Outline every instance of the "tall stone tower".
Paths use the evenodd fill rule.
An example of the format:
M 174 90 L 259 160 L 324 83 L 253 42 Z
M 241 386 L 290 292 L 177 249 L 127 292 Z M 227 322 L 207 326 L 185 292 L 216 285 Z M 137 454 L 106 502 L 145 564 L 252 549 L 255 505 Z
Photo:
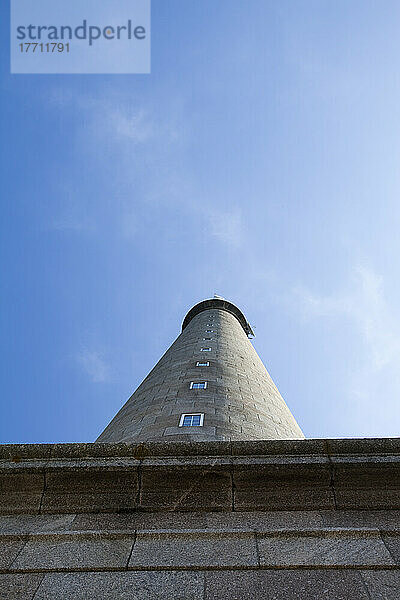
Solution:
M 300 439 L 304 436 L 255 350 L 249 339 L 252 330 L 243 313 L 234 304 L 218 297 L 197 303 L 184 318 L 182 332 L 96 441 L 111 443 L 119 442 L 188 441 Z

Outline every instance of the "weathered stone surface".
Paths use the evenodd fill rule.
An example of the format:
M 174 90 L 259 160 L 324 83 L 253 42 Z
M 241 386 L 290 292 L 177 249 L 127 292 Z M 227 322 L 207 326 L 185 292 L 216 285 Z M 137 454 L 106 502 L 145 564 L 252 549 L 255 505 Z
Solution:
M 58 464 L 54 461 L 69 459 L 81 462 L 88 459 L 141 458 L 147 456 L 178 456 L 187 455 L 224 456 L 230 454 L 237 456 L 264 456 L 325 455 L 331 458 L 355 462 L 361 455 L 366 463 L 378 457 L 396 462 L 400 454 L 400 438 L 385 438 L 347 439 L 262 440 L 243 440 L 232 442 L 215 442 L 197 443 L 194 439 L 190 442 L 153 441 L 148 443 L 99 443 L 27 444 L 0 445 L 0 472 L 4 472 L 4 465 L 13 465 L 18 470 L 29 459 L 29 464 L 36 467 L 41 465 L 41 469 L 48 464 Z
M 140 458 L 168 456 L 178 457 L 183 456 L 193 456 L 197 457 L 204 456 L 210 457 L 217 456 L 227 456 L 231 455 L 231 443 L 218 441 L 197 442 L 192 440 L 186 441 L 174 441 L 168 440 L 164 442 L 157 442 L 134 444 L 126 447 L 135 449 L 135 456 Z M 110 444 L 101 444 L 101 446 L 110 446 Z M 95 445 L 99 445 L 97 442 Z
M 399 535 L 392 535 L 388 533 L 382 534 L 382 538 L 387 548 L 394 560 L 397 565 L 400 566 L 400 539 Z
M 24 515 L 20 515 L 4 516 L 0 516 L 0 534 L 27 534 L 33 532 L 46 532 L 64 531 L 69 529 L 75 517 L 75 514 L 59 515 Z
M 370 456 L 364 454 L 361 456 L 332 456 L 333 473 L 336 504 L 338 509 L 372 509 L 400 509 L 400 456 L 384 456 L 380 455 Z
M 157 532 L 138 532 L 136 542 L 128 566 L 135 569 L 142 568 L 189 568 L 207 567 L 211 568 L 230 567 L 254 567 L 258 565 L 255 537 L 251 532 L 223 533 L 216 533 L 204 531 L 197 531 L 193 532 Z
M 206 525 L 201 525 L 202 528 L 206 527 L 216 529 L 244 529 L 265 532 L 273 532 L 279 530 L 320 530 L 332 528 L 348 528 L 352 529 L 369 528 L 396 532 L 400 532 L 400 511 L 339 511 L 335 510 L 307 511 L 256 511 L 224 513 L 207 513 L 189 514 L 185 517 L 190 525 L 192 519 L 203 518 Z M 157 517 L 153 515 L 153 519 L 157 522 Z
M 400 511 L 345 511 L 325 510 L 323 511 L 278 511 L 220 512 L 197 511 L 185 512 L 138 512 L 118 514 L 114 513 L 92 513 L 45 515 L 22 515 L 0 516 L 0 534 L 26 534 L 38 532 L 89 531 L 133 531 L 137 529 L 211 529 L 216 531 L 229 530 L 246 530 L 268 532 L 283 530 L 317 530 L 333 528 L 345 528 L 356 529 L 365 528 L 380 529 L 387 533 L 394 532 L 400 533 Z
M 32 600 L 36 590 L 43 578 L 43 574 L 38 573 L 36 574 L 0 574 L 0 600 Z
M 92 573 L 47 574 L 40 586 L 34 600 L 164 600 L 168 599 L 175 600 L 199 600 L 203 599 L 204 575 L 200 572 L 165 571 L 157 572 L 146 572 Z
M 259 575 L 261 594 L 255 598 L 267 598 L 270 600 L 370 600 L 360 576 L 356 571 L 330 570 L 287 570 L 283 569 L 277 571 L 271 570 L 261 571 Z
M 252 511 L 303 510 L 324 511 L 339 508 L 343 513 L 358 510 L 400 510 L 399 463 L 396 456 L 380 454 L 382 446 L 378 443 L 376 456 L 371 441 L 366 446 L 361 439 L 359 455 L 346 455 L 343 447 L 341 455 L 330 456 L 322 450 L 329 442 L 321 440 L 308 442 L 278 440 L 258 442 L 151 443 L 134 445 L 110 444 L 77 445 L 75 451 L 65 444 L 67 458 L 62 458 L 60 445 L 55 450 L 56 458 L 43 458 L 49 451 L 44 452 L 40 445 L 33 446 L 30 453 L 24 446 L 24 453 L 30 457 L 16 462 L 3 460 L 0 471 L 3 477 L 1 512 L 5 514 L 38 513 L 59 513 L 156 511 L 163 510 Z M 84 456 L 83 460 L 77 460 L 80 445 Z M 304 442 L 304 454 L 299 452 Z M 90 449 L 94 448 L 94 456 L 90 456 Z M 335 445 L 340 448 L 339 439 Z M 18 455 L 18 448 L 12 455 Z
M 163 435 L 166 436 L 181 436 L 185 435 L 189 436 L 189 442 L 191 437 L 193 437 L 193 430 L 190 428 L 186 428 L 174 426 L 170 426 L 165 428 Z M 200 437 L 205 439 L 202 441 L 206 441 L 211 438 L 214 439 L 216 434 L 216 426 L 213 427 L 204 425 L 196 431 L 196 440 Z
M 400 594 L 400 570 L 365 570 L 360 572 L 371 600 L 399 600 Z
M 260 562 L 261 566 L 269 567 L 310 566 L 310 567 L 337 566 L 359 567 L 366 566 L 391 566 L 395 564 L 377 531 L 355 531 L 347 532 L 339 529 L 338 531 L 318 531 L 308 535 L 304 533 L 295 534 L 285 533 L 278 535 L 257 534 Z
M 307 460 L 300 457 L 283 456 L 275 458 L 253 458 L 233 459 L 233 474 L 235 490 L 234 495 L 234 508 L 239 511 L 287 509 L 291 510 L 318 509 L 334 509 L 334 497 L 331 485 L 330 466 L 326 457 L 311 457 Z
M 22 571 L 27 570 L 31 571 L 38 570 L 61 570 L 75 569 L 79 570 L 109 568 L 125 568 L 127 563 L 134 540 L 134 536 L 114 537 L 108 537 L 94 534 L 90 536 L 74 535 L 66 536 L 61 534 L 57 536 L 36 536 L 26 543 L 23 549 L 11 565 L 13 569 Z
M 82 531 L 134 532 L 136 530 L 174 529 L 178 530 L 193 529 L 209 529 L 213 531 L 256 531 L 269 533 L 287 531 L 293 532 L 305 530 L 310 531 L 350 529 L 381 529 L 385 534 L 400 533 L 400 518 L 399 511 L 270 511 L 236 512 L 210 512 L 204 511 L 159 512 L 107 513 L 85 513 L 74 515 L 16 515 L 0 517 L 0 534 L 14 534 L 14 535 L 45 532 L 52 533 Z M 398 539 L 395 535 L 394 540 Z
M 207 528 L 219 531 L 264 531 L 268 532 L 279 531 L 287 529 L 292 530 L 298 529 L 300 530 L 316 528 L 314 529 L 321 529 L 324 523 L 324 519 L 321 514 L 314 511 L 264 511 L 246 512 L 241 512 L 207 513 L 203 514 L 203 519 Z M 190 519 L 193 517 L 189 514 Z
M 112 513 L 86 514 L 80 514 L 76 515 L 70 527 L 71 530 L 86 531 L 126 531 L 131 532 L 140 527 L 142 513 L 136 512 L 120 514 Z
M 186 462 L 182 459 L 178 461 L 144 461 L 141 473 L 140 507 L 145 510 L 173 510 L 178 511 L 185 510 L 199 510 L 207 508 L 207 510 L 230 510 L 232 506 L 232 485 L 230 461 L 215 458 L 207 460 L 195 459 Z
M 31 459 L 36 459 L 39 457 L 45 459 L 50 458 L 54 444 L 0 444 L 0 461 L 3 460 L 12 462 L 15 464 L 19 464 L 22 460 Z
M 222 570 L 218 571 L 207 571 L 205 574 L 205 589 L 204 600 L 252 600 L 266 598 L 270 599 L 268 595 L 263 596 L 263 587 L 259 572 L 255 570 L 237 571 Z
M 45 513 L 76 512 L 95 512 L 112 510 L 116 512 L 124 510 L 132 510 L 137 507 L 138 487 L 138 475 L 136 466 L 127 467 L 119 466 L 118 461 L 113 465 L 106 465 L 93 469 L 84 465 L 69 466 L 68 464 L 46 474 L 46 488 L 42 502 L 41 511 Z
M 123 459 L 129 457 L 136 458 L 136 451 L 140 444 L 115 443 L 110 446 L 110 444 L 88 443 L 74 443 L 68 444 L 62 443 L 52 444 L 51 457 L 54 461 L 59 459 L 63 460 L 67 459 L 72 461 L 74 459 L 78 461 L 83 461 L 87 459 L 102 459 L 119 457 Z
M 330 460 L 332 464 L 332 477 L 338 509 L 400 509 L 400 443 L 399 439 L 387 438 L 379 438 L 377 439 L 343 440 L 325 440 Z
M 254 600 L 258 599 L 273 600 L 370 600 L 359 574 L 353 571 L 289 570 L 282 569 L 280 570 L 252 571 L 222 571 L 206 572 L 205 577 L 205 600 Z
M 275 456 L 280 457 L 285 456 L 323 456 L 327 456 L 326 440 L 313 439 L 291 440 L 266 439 L 264 440 L 238 440 L 231 444 L 233 456 L 250 456 L 254 457 L 265 456 Z
M 6 538 L 1 540 L 0 561 L 0 569 L 5 570 L 9 568 L 15 559 L 18 554 L 24 546 L 25 540 L 11 539 Z
M 400 531 L 400 511 L 396 510 L 374 510 L 370 511 L 366 510 L 358 511 L 335 510 L 333 511 L 320 511 L 321 523 L 323 527 L 372 528 L 388 531 Z M 299 516 L 301 519 L 301 512 Z
M 400 438 L 366 438 L 362 439 L 358 438 L 353 439 L 349 438 L 343 439 L 331 439 L 323 440 L 326 444 L 329 453 L 332 457 L 344 455 L 353 456 L 357 456 L 360 452 L 366 456 L 368 455 L 375 456 L 380 455 L 389 457 L 392 456 L 398 456 L 400 453 Z
M 39 511 L 44 488 L 44 477 L 43 473 L 33 472 L 24 472 L 18 469 L 18 465 L 13 462 L 9 463 L 10 469 L 0 472 L 0 514 L 15 513 L 34 513 Z

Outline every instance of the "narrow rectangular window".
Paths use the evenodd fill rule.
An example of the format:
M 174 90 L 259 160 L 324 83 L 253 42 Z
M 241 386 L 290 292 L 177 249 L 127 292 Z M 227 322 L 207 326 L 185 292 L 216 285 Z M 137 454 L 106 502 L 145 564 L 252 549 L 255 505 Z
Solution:
M 190 385 L 190 389 L 206 389 L 207 387 L 207 382 L 191 382 Z
M 204 413 L 199 413 L 195 414 L 182 414 L 180 418 L 179 427 L 192 427 L 203 426 L 204 417 Z
M 201 348 L 200 351 L 203 352 L 210 352 L 211 350 L 210 346 L 209 348 Z
M 198 361 L 197 360 L 196 367 L 208 367 L 210 366 L 210 362 L 208 361 L 204 362 Z
M 203 340 L 206 341 L 210 341 L 213 339 L 210 337 L 204 337 Z

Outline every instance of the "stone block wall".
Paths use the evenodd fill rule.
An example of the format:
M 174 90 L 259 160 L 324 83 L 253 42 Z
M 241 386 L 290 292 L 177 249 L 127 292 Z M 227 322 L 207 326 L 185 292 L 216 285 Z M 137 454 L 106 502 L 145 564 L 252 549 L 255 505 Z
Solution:
M 24 446 L 0 446 L 0 600 L 159 600 L 167 598 L 186 600 L 232 600 L 237 599 L 298 600 L 399 600 L 400 588 L 400 440 L 381 439 L 375 440 L 325 440 L 118 445 L 86 444 Z

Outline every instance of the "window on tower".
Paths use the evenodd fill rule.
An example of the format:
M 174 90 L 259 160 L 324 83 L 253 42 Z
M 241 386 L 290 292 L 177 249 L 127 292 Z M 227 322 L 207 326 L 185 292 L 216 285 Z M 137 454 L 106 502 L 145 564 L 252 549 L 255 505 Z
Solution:
M 210 352 L 211 350 L 211 348 L 209 347 L 207 348 L 201 348 L 200 351 L 203 352 Z
M 207 387 L 207 382 L 191 382 L 190 385 L 190 389 L 206 389 Z
M 194 414 L 182 414 L 180 418 L 179 427 L 194 427 L 203 426 L 204 417 L 204 413 L 198 413 Z
M 208 361 L 200 362 L 202 361 L 197 361 L 196 366 L 197 367 L 208 367 L 210 366 L 210 362 Z

